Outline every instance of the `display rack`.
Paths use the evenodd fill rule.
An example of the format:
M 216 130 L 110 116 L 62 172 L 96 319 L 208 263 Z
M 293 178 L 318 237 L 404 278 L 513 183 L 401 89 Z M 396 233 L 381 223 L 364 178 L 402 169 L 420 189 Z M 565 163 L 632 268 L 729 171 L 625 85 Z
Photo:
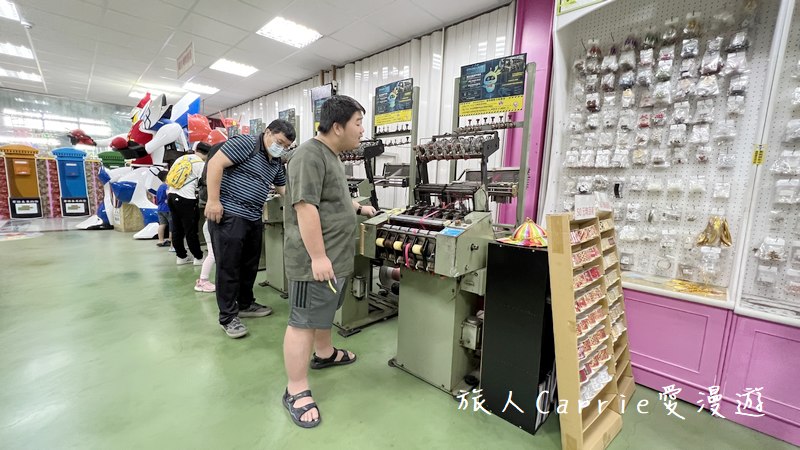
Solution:
M 589 180 L 589 190 L 604 191 L 614 196 L 620 251 L 624 253 L 625 287 L 732 309 L 741 268 L 738 261 L 747 249 L 743 231 L 753 190 L 752 143 L 760 141 L 763 122 L 763 96 L 770 74 L 772 40 L 780 6 L 779 2 L 759 2 L 752 20 L 743 26 L 742 12 L 746 1 L 715 0 L 701 4 L 684 1 L 652 3 L 621 1 L 597 5 L 557 18 L 554 52 L 553 118 L 551 129 L 553 151 L 550 158 L 545 212 L 571 210 L 573 194 L 586 192 L 580 182 Z M 693 15 L 701 24 L 695 60 L 701 66 L 709 47 L 708 42 L 718 36 L 722 37 L 722 62 L 728 61 L 728 49 L 737 31 L 747 29 L 749 46 L 740 50 L 746 54 L 749 83 L 739 104 L 728 99 L 732 81 L 741 75 L 717 75 L 718 95 L 686 95 L 691 111 L 681 146 L 671 143 L 670 127 L 677 116 L 674 98 L 667 102 L 655 98 L 660 50 L 670 46 L 658 43 L 654 46 L 650 86 L 641 86 L 638 72 L 647 72 L 649 67 L 642 67 L 641 46 L 635 50 L 634 72 L 635 122 L 629 129 L 631 141 L 619 137 L 620 121 L 607 131 L 603 122 L 596 130 L 587 130 L 587 91 L 576 97 L 577 85 L 586 88 L 588 75 L 575 70 L 575 61 L 585 61 L 594 45 L 601 50 L 600 63 L 614 44 L 620 50 L 630 34 L 641 42 L 650 31 L 660 37 L 671 19 L 679 31 L 671 68 L 660 73 L 669 85 L 670 96 L 676 97 L 683 59 L 684 27 Z M 712 265 L 704 265 L 702 249 L 693 244 L 711 216 L 725 216 L 733 238 L 733 246 L 719 248 L 719 259 Z M 621 115 L 623 98 L 619 83 L 623 69 L 614 72 L 614 90 L 603 91 L 602 72 L 598 74 L 599 114 L 614 107 Z M 698 105 L 705 100 L 714 110 L 703 119 L 698 119 Z M 586 151 L 586 164 L 569 160 L 571 150 Z M 641 148 L 647 154 L 646 164 L 637 164 L 633 153 Z M 660 128 L 653 119 L 659 111 L 665 110 L 667 123 Z M 596 152 L 588 162 L 589 151 L 611 150 L 610 162 Z M 613 143 L 609 148 L 605 138 L 601 144 L 600 133 L 613 132 Z M 706 137 L 693 131 L 708 126 L 710 138 L 706 145 Z M 722 22 L 714 17 L 726 11 L 733 17 Z M 642 105 L 642 98 L 650 94 L 655 106 Z M 639 130 L 649 133 L 649 141 L 639 142 Z M 649 123 L 640 129 L 639 121 L 643 114 Z M 583 122 L 571 120 L 574 113 L 581 113 Z M 655 144 L 654 133 L 661 133 L 661 142 Z M 736 130 L 735 136 L 724 132 L 727 128 Z M 737 105 L 739 115 L 728 114 Z M 699 83 L 700 73 L 689 78 Z M 586 141 L 593 132 L 597 139 Z M 655 155 L 667 154 L 663 161 Z
M 619 256 L 615 240 L 616 234 L 613 218 L 608 212 L 586 220 L 573 220 L 569 213 L 547 215 L 547 228 L 549 247 L 549 260 L 559 403 L 566 401 L 567 411 L 560 413 L 562 449 L 604 449 L 622 428 L 622 415 L 635 388 L 631 366 Z
M 376 139 L 381 139 L 386 147 L 398 147 L 409 152 L 408 176 L 392 176 L 393 171 L 388 171 L 383 167 L 383 176 L 376 178 L 376 185 L 384 187 L 396 187 L 405 188 L 416 185 L 418 177 L 417 167 L 414 163 L 412 149 L 418 138 L 419 101 L 420 91 L 419 86 L 412 86 L 412 95 L 411 121 L 404 123 L 394 123 L 384 126 L 373 125 L 373 134 Z M 407 206 L 414 202 L 412 189 L 408 189 Z M 373 112 L 377 111 L 378 95 L 373 97 Z M 373 124 L 376 122 L 373 116 Z
M 736 313 L 800 327 L 800 193 L 800 144 L 796 138 L 786 142 L 787 126 L 790 121 L 800 119 L 800 44 L 800 9 L 795 5 L 784 40 L 785 48 L 774 60 L 777 66 L 765 132 L 764 161 L 759 166 L 756 178 L 756 192 L 751 207 L 750 227 L 747 231 L 746 242 L 753 251 L 745 253 L 743 257 L 744 270 L 741 283 L 741 296 L 736 306 Z

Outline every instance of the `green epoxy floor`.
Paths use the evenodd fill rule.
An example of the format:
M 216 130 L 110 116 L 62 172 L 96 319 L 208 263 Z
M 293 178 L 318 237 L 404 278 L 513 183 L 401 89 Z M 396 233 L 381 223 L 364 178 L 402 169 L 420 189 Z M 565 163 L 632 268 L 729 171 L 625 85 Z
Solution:
M 323 424 L 315 430 L 303 430 L 292 424 L 280 401 L 285 384 L 281 347 L 288 309 L 284 300 L 267 288 L 255 287 L 259 301 L 276 309 L 272 317 L 245 320 L 252 334 L 239 341 L 227 338 L 216 324 L 217 310 L 213 295 L 195 293 L 192 288 L 200 267 L 176 266 L 174 255 L 154 246 L 154 241 L 135 241 L 127 234 L 111 231 L 45 233 L 42 237 L 0 243 L 0 448 L 17 449 L 177 448 L 208 449 L 349 448 L 455 449 L 470 448 L 560 448 L 558 416 L 552 415 L 538 434 L 534 437 L 495 417 L 458 410 L 454 399 L 386 363 L 396 350 L 396 320 L 381 323 L 345 340 L 336 334 L 334 344 L 356 351 L 360 360 L 351 366 L 311 372 L 312 388 L 323 415 Z M 632 402 L 649 398 L 651 414 L 642 417 L 628 410 L 623 430 L 611 444 L 610 449 L 764 448 L 777 449 L 795 447 L 727 421 L 695 413 L 696 407 L 682 402 L 678 411 L 688 418 L 686 422 L 667 416 L 655 392 L 639 386 Z

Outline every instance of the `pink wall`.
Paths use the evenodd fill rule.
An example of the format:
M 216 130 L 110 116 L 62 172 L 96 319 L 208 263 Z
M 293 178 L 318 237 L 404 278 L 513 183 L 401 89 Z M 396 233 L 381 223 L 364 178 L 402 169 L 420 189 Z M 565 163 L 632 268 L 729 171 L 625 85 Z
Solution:
M 516 15 L 514 45 L 514 54 L 527 53 L 527 62 L 535 62 L 537 66 L 534 94 L 534 107 L 531 124 L 531 135 L 529 159 L 530 176 L 527 190 L 524 195 L 526 216 L 534 218 L 538 205 L 539 185 L 541 177 L 541 166 L 547 121 L 547 109 L 549 101 L 550 78 L 552 58 L 552 32 L 555 2 L 551 0 L 518 0 L 516 6 Z M 519 166 L 522 137 L 522 129 L 509 131 L 506 147 L 511 150 L 505 153 L 504 166 Z M 499 222 L 504 223 L 511 223 L 515 222 L 516 203 L 500 206 Z M 513 120 L 521 121 L 523 117 L 520 111 Z

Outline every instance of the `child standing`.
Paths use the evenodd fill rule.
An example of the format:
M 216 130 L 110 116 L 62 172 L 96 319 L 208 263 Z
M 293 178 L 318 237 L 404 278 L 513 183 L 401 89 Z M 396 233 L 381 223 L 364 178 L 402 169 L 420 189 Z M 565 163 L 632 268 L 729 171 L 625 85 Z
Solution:
M 171 236 L 172 226 L 171 216 L 167 200 L 167 193 L 168 187 L 165 181 L 167 173 L 166 171 L 160 171 L 158 177 L 162 182 L 156 193 L 157 212 L 159 221 L 158 236 L 158 242 L 155 246 L 162 247 L 170 246 L 171 242 L 165 237 Z

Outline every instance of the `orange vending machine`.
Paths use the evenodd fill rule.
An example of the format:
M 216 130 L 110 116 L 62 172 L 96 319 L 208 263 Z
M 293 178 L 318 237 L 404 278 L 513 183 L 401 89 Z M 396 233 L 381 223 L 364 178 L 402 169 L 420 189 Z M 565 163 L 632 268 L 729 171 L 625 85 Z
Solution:
M 6 180 L 8 187 L 8 199 L 11 218 L 29 218 L 42 217 L 41 201 L 39 195 L 39 188 L 35 157 L 40 151 L 32 147 L 13 144 L 0 147 L 0 151 L 5 154 Z

